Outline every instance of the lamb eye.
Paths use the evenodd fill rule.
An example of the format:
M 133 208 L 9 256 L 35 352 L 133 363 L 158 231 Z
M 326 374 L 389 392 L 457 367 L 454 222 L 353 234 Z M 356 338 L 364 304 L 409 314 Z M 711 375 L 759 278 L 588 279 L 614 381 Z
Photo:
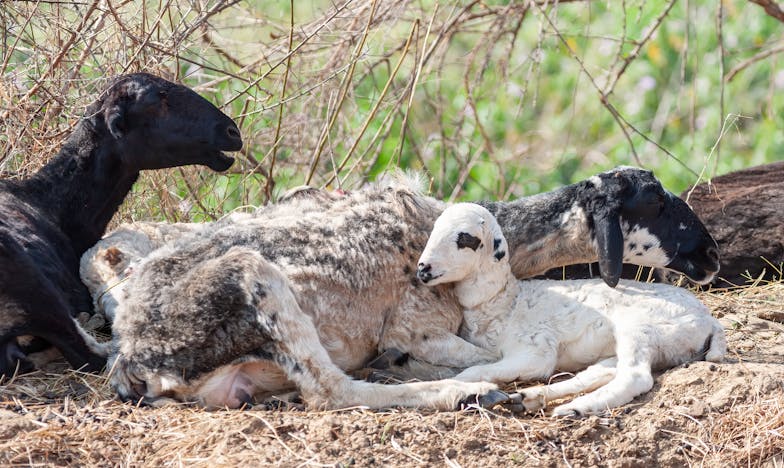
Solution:
M 457 240 L 457 245 L 458 249 L 467 248 L 476 251 L 480 244 L 480 239 L 476 237 L 464 232 L 459 232 Z

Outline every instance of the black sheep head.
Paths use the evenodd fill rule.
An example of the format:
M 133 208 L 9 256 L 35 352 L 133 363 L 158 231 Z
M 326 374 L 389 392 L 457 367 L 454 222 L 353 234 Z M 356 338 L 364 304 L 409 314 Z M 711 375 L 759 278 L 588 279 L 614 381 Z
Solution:
M 216 171 L 224 171 L 230 167 L 234 160 L 222 151 L 236 151 L 242 148 L 241 134 L 234 122 L 208 101 L 189 88 L 146 73 L 136 73 L 119 77 L 105 92 L 102 98 L 91 110 L 92 118 L 96 129 L 104 125 L 109 134 L 115 141 L 124 165 L 133 171 L 197 164 L 204 165 Z

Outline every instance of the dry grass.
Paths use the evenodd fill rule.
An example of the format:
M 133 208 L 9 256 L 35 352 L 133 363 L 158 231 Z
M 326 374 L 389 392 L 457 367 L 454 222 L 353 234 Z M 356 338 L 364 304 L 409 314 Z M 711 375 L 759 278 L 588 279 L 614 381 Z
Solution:
M 304 410 L 296 405 L 273 410 L 264 405 L 244 411 L 206 411 L 185 405 L 151 409 L 115 401 L 104 377 L 65 370 L 61 362 L 43 372 L 17 377 L 0 388 L 0 464 L 23 465 L 220 465 L 333 466 L 380 464 L 420 466 L 438 464 L 461 466 L 522 464 L 536 466 L 640 465 L 675 466 L 781 466 L 784 446 L 784 324 L 758 318 L 784 301 L 784 283 L 771 283 L 734 291 L 698 293 L 726 325 L 732 354 L 727 364 L 695 363 L 687 367 L 670 370 L 658 377 L 655 389 L 629 405 L 602 416 L 577 420 L 553 419 L 544 415 L 513 415 L 503 410 L 445 413 L 411 410 L 369 411 L 355 408 L 341 411 Z
M 495 135 L 486 108 L 504 104 L 507 91 L 515 91 L 509 119 L 538 106 L 542 57 L 584 33 L 560 35 L 558 9 L 583 8 L 570 2 L 438 2 L 340 0 L 318 8 L 297 7 L 295 17 L 265 15 L 254 2 L 85 0 L 81 2 L 34 1 L 0 2 L 0 177 L 22 177 L 47 162 L 109 76 L 142 69 L 190 84 L 238 120 L 247 144 L 228 177 L 188 168 L 146 174 L 117 219 L 200 220 L 214 218 L 239 205 L 266 203 L 288 186 L 310 180 L 313 185 L 350 188 L 390 166 L 402 165 L 428 169 L 438 197 L 459 197 L 467 194 L 507 198 L 520 194 L 577 148 L 587 166 L 607 165 L 606 149 L 625 139 L 620 132 L 583 149 L 576 135 L 554 134 L 546 125 L 505 129 L 502 136 Z M 727 325 L 734 361 L 714 371 L 702 363 L 665 373 L 652 393 L 624 410 L 576 421 L 484 411 L 447 413 L 401 410 L 374 412 L 357 409 L 334 412 L 290 410 L 206 411 L 189 407 L 141 408 L 115 401 L 104 377 L 65 370 L 62 365 L 13 379 L 0 387 L 0 465 L 288 465 L 434 465 L 613 465 L 782 466 L 784 446 L 784 379 L 781 313 L 784 285 L 775 282 L 732 291 L 701 293 L 702 298 Z M 623 52 L 643 48 L 665 18 L 657 13 L 634 43 L 627 35 L 609 39 L 618 47 L 604 62 L 579 66 L 587 73 L 600 73 L 590 98 L 611 105 L 636 55 Z M 620 114 L 617 124 L 632 136 L 635 132 Z M 447 113 L 455 101 L 464 103 L 457 113 Z M 654 121 L 651 130 L 655 137 L 665 133 Z M 691 101 L 690 121 L 696 120 L 696 105 Z M 530 28 L 530 43 L 519 41 Z M 735 397 L 719 401 L 713 397 L 727 394 Z

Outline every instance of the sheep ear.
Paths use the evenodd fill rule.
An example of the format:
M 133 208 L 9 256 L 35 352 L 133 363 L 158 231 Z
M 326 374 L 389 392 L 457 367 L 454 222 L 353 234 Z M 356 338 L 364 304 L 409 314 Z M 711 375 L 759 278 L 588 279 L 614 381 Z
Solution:
M 614 287 L 618 284 L 622 268 L 623 244 L 623 235 L 618 214 L 611 214 L 604 216 L 594 216 L 594 225 L 598 251 L 599 266 L 601 276 L 607 285 Z
M 121 139 L 124 134 L 124 121 L 123 117 L 124 111 L 120 105 L 114 106 L 106 112 L 106 124 L 109 131 L 115 139 Z
M 494 238 L 493 243 L 493 256 L 495 257 L 496 261 L 500 261 L 506 254 L 506 246 L 502 239 L 503 238 Z
M 118 84 L 110 92 L 108 99 L 107 107 L 104 114 L 107 127 L 112 136 L 116 139 L 121 139 L 125 134 L 128 129 L 127 115 L 130 109 L 137 102 L 152 94 L 145 88 L 132 81 Z

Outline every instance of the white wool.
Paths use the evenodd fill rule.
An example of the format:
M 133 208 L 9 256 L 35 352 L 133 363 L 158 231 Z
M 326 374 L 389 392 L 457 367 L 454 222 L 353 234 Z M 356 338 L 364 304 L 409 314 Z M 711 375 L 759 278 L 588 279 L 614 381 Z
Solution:
M 429 286 L 455 281 L 459 299 L 464 307 L 464 336 L 468 341 L 500 355 L 498 362 L 470 367 L 457 375 L 456 380 L 501 382 L 546 379 L 558 371 L 580 372 L 572 379 L 552 385 L 529 388 L 523 391 L 525 407 L 529 410 L 539 410 L 549 401 L 587 391 L 594 391 L 554 409 L 556 415 L 595 413 L 627 403 L 653 387 L 652 368 L 667 368 L 697 359 L 720 361 L 726 352 L 724 330 L 703 304 L 687 290 L 668 285 L 622 281 L 616 289 L 609 288 L 600 280 L 551 281 L 547 280 L 517 281 L 511 273 L 507 256 L 496 255 L 506 244 L 498 241 L 500 229 L 494 217 L 482 206 L 471 204 L 458 204 L 447 208 L 437 220 L 419 263 L 420 270 L 432 275 Z M 474 236 L 482 241 L 476 250 L 458 246 L 458 236 Z

